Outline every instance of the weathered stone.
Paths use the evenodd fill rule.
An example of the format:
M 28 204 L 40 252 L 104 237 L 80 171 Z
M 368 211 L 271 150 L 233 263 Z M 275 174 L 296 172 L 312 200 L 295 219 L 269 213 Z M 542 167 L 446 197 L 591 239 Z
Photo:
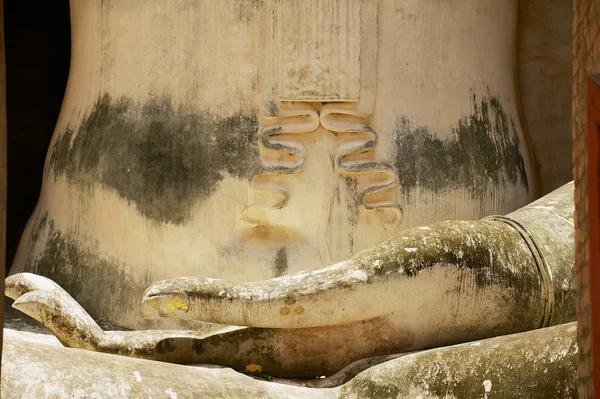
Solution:
M 310 377 L 333 374 L 351 362 L 369 357 L 441 346 L 533 329 L 575 320 L 573 272 L 572 184 L 570 183 L 526 207 L 503 217 L 497 216 L 478 221 L 448 221 L 406 231 L 337 265 L 254 283 L 239 283 L 222 280 L 191 277 L 162 281 L 149 288 L 144 299 L 144 312 L 147 317 L 176 317 L 216 322 L 254 328 L 231 328 L 214 331 L 159 331 L 103 332 L 68 293 L 46 278 L 26 273 L 17 274 L 6 279 L 7 295 L 16 300 L 13 306 L 46 325 L 68 346 L 149 359 L 188 364 L 211 363 L 243 369 L 247 363 L 260 364 L 267 374 L 288 377 Z
M 91 1 L 88 5 L 72 1 L 73 55 L 70 83 L 50 151 L 39 204 L 27 230 L 7 284 L 7 294 L 15 299 L 13 306 L 47 326 L 68 349 L 19 345 L 26 335 L 13 337 L 13 375 L 20 369 L 35 369 L 44 381 L 65 381 L 67 385 L 42 384 L 41 389 L 71 389 L 86 397 L 97 394 L 88 377 L 99 370 L 98 385 L 112 384 L 110 396 L 167 396 L 352 397 L 447 397 L 573 394 L 573 326 L 563 326 L 482 342 L 404 355 L 397 354 L 529 330 L 573 320 L 572 221 L 569 185 L 516 213 L 473 221 L 451 221 L 416 227 L 437 220 L 474 218 L 515 209 L 533 198 L 537 190 L 534 165 L 520 121 L 514 69 L 517 3 L 473 0 L 443 1 L 430 5 L 420 1 L 396 2 L 309 0 L 301 2 L 262 1 L 198 2 L 173 6 L 157 0 Z M 143 303 L 143 315 L 174 327 L 205 321 L 236 325 L 216 331 L 102 331 L 94 317 L 137 328 L 149 327 L 133 304 L 151 282 Z M 165 363 L 213 363 L 263 377 L 334 377 L 301 382 L 314 390 L 257 382 L 230 370 L 211 371 Z M 416 47 L 442 53 L 446 67 L 440 69 L 427 51 L 414 53 Z M 134 386 L 124 379 L 127 368 L 138 367 Z M 5 383 L 10 391 L 27 381 L 16 378 Z M 21 272 L 35 272 L 56 279 L 65 289 L 41 276 Z M 145 360 L 110 357 L 112 353 Z
M 406 193 L 418 187 L 437 192 L 452 188 L 467 188 L 473 197 L 478 197 L 492 185 L 500 183 L 518 185 L 530 189 L 523 157 L 520 152 L 520 141 L 515 120 L 508 117 L 500 101 L 492 96 L 473 103 L 473 113 L 468 117 L 461 118 L 452 130 L 451 138 L 444 140 L 431 133 L 426 126 L 413 126 L 407 117 L 398 118 L 394 130 L 396 154 L 395 165 L 400 181 L 400 186 Z
M 285 399 L 416 398 L 429 399 L 494 398 L 561 399 L 577 397 L 577 359 L 576 328 L 574 323 L 513 335 L 409 354 L 393 358 L 374 359 L 345 369 L 330 377 L 308 380 L 288 380 L 276 379 L 272 382 L 252 378 L 228 368 L 205 366 L 184 366 L 146 360 L 126 358 L 76 349 L 64 348 L 47 332 L 32 332 L 22 315 L 16 320 L 14 313 L 7 312 L 9 323 L 5 329 L 5 352 L 2 360 L 2 397 L 6 399 L 17 398 L 61 398 L 84 397 L 113 398 L 230 398 L 239 397 Z
M 340 262 L 406 229 L 450 219 L 478 219 L 490 214 L 505 214 L 535 199 L 538 183 L 518 107 L 517 77 L 514 73 L 518 26 L 516 1 L 472 0 L 444 0 L 434 5 L 422 1 L 322 0 L 288 1 L 195 1 L 178 4 L 156 0 L 91 0 L 85 3 L 71 1 L 73 52 L 68 86 L 48 154 L 39 203 L 25 230 L 10 273 L 28 272 L 48 276 L 84 306 L 93 318 L 132 329 L 200 327 L 188 319 L 145 320 L 136 305 L 148 285 L 168 278 L 194 276 L 244 282 L 265 280 Z M 444 56 L 442 68 L 436 55 Z

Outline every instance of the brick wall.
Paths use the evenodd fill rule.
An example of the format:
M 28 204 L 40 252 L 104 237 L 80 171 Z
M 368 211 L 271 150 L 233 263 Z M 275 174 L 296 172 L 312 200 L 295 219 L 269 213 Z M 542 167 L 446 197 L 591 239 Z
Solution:
M 577 276 L 578 302 L 577 306 L 578 322 L 578 338 L 580 363 L 579 367 L 580 387 L 579 398 L 594 398 L 592 377 L 591 334 L 591 322 L 589 288 L 589 252 L 587 214 L 588 205 L 587 200 L 587 169 L 586 144 L 587 140 L 586 113 L 586 94 L 587 74 L 600 71 L 600 0 L 574 0 L 573 43 L 573 104 L 572 113 L 573 155 L 573 174 L 575 182 L 575 218 L 576 230 L 575 237 L 576 243 L 575 266 Z

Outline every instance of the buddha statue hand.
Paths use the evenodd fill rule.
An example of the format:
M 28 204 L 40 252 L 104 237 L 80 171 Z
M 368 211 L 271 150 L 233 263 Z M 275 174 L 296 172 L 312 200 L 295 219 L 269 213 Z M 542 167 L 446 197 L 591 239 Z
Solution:
M 14 300 L 12 307 L 24 313 L 41 323 L 51 331 L 63 345 L 68 347 L 156 360 L 180 362 L 173 353 L 167 353 L 159 348 L 166 346 L 165 338 L 172 339 L 184 337 L 189 338 L 199 337 L 198 333 L 191 331 L 104 331 L 84 309 L 79 303 L 57 284 L 48 278 L 30 273 L 19 273 L 9 276 L 5 281 L 5 295 Z
M 12 307 L 26 314 L 46 326 L 59 340 L 63 345 L 76 348 L 96 350 L 103 339 L 104 332 L 93 319 L 65 290 L 48 278 L 30 273 L 20 273 L 8 277 L 5 282 L 5 295 L 14 300 Z
M 231 327 L 227 330 L 204 335 L 190 331 L 153 331 L 103 332 L 83 309 L 64 290 L 45 278 L 28 274 L 13 275 L 7 281 L 7 295 L 17 299 L 14 306 L 42 322 L 54 332 L 65 345 L 137 357 L 181 363 L 212 363 L 243 370 L 246 364 L 260 364 L 267 373 L 284 377 L 330 375 L 353 361 L 369 357 L 441 346 L 534 329 L 575 320 L 575 300 L 573 258 L 572 184 L 567 184 L 549 195 L 511 214 L 474 221 L 447 221 L 404 231 L 392 238 L 334 265 L 258 282 L 235 282 L 209 278 L 183 277 L 157 282 L 145 292 L 142 309 L 146 318 L 172 317 L 213 322 L 253 328 Z
M 236 282 L 202 277 L 182 277 L 158 282 L 146 290 L 143 302 L 144 316 L 148 318 L 170 317 L 263 328 L 298 329 L 347 325 L 382 318 L 391 319 L 396 326 L 389 328 L 399 334 L 399 326 L 421 337 L 423 346 L 441 345 L 440 337 L 455 334 L 463 339 L 477 339 L 494 331 L 506 333 L 528 330 L 574 320 L 574 274 L 571 266 L 573 257 L 572 184 L 568 184 L 543 198 L 507 216 L 493 216 L 477 221 L 448 221 L 407 230 L 346 260 L 330 266 L 257 282 Z

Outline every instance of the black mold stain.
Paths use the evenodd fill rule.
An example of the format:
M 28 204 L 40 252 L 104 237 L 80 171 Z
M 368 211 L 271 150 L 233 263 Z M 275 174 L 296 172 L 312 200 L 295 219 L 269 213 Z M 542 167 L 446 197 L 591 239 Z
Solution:
M 278 277 L 284 275 L 288 269 L 288 258 L 287 251 L 286 247 L 281 247 L 277 252 L 275 258 L 273 268 L 273 273 L 275 277 Z
M 132 316 L 139 316 L 135 329 L 164 329 L 162 322 L 155 320 L 144 320 L 140 311 L 141 299 L 147 287 L 153 282 L 147 272 L 137 277 L 122 271 L 122 263 L 115 259 L 96 253 L 93 246 L 82 244 L 77 237 L 59 230 L 47 211 L 39 211 L 34 215 L 32 232 L 29 237 L 23 236 L 26 243 L 25 251 L 28 255 L 24 262 L 24 270 L 50 278 L 64 289 L 106 330 L 125 330 L 119 318 L 127 309 L 132 310 Z M 193 330 L 206 330 L 209 323 L 187 320 L 179 320 L 175 323 L 178 329 Z M 43 247 L 38 253 L 36 243 L 40 243 Z
M 357 204 L 359 201 L 359 196 L 358 183 L 356 179 L 352 177 L 348 176 L 345 179 L 347 193 L 349 200 L 346 207 L 347 209 L 348 219 L 351 225 L 354 226 L 358 223 L 358 208 Z
M 129 295 L 132 290 L 140 284 L 124 273 L 119 272 L 118 265 L 109 259 L 104 259 L 83 249 L 71 238 L 58 231 L 46 212 L 41 212 L 37 215 L 29 245 L 31 249 L 43 234 L 47 235 L 44 249 L 38 257 L 29 256 L 26 261 L 25 270 L 30 270 L 34 273 L 50 278 L 62 287 L 72 296 L 95 318 L 99 316 L 97 312 L 100 308 L 115 315 L 117 309 L 106 309 L 109 302 L 118 303 L 118 301 L 111 300 L 110 297 L 122 298 L 123 303 L 133 298 L 136 303 L 130 303 L 135 309 L 139 308 L 139 301 Z M 143 287 L 139 287 L 141 292 L 138 297 L 141 298 Z M 116 277 L 106 278 L 111 275 L 118 274 Z M 33 249 L 28 252 L 32 253 Z
M 194 340 L 192 347 L 193 349 L 193 353 L 200 355 L 201 354 L 204 352 L 204 344 L 202 340 L 198 339 L 199 340 Z
M 248 0 L 244 1 L 240 1 L 232 2 L 232 6 L 235 7 L 236 14 L 239 21 L 248 23 L 246 22 L 253 20 L 256 16 L 257 12 L 264 6 L 264 0 Z
M 278 101 L 272 100 L 265 102 L 266 109 L 268 110 L 268 116 L 278 116 L 279 114 L 279 106 L 277 102 Z
M 40 235 L 44 232 L 47 227 L 48 223 L 48 212 L 42 212 L 40 213 L 36 213 L 33 225 L 29 239 L 30 239 L 30 245 L 33 246 L 39 241 Z
M 458 121 L 457 127 L 451 129 L 455 140 L 443 140 L 438 138 L 423 126 L 413 126 L 405 116 L 397 119 L 394 131 L 396 148 L 395 165 L 403 192 L 407 194 L 417 186 L 434 191 L 439 191 L 447 189 L 465 188 L 471 191 L 474 196 L 480 195 L 491 184 L 510 183 L 519 184 L 529 190 L 524 161 L 520 149 L 520 142 L 514 121 L 505 111 L 497 98 L 493 97 L 483 99 L 478 103 L 473 96 L 473 114 Z
M 348 176 L 345 179 L 346 186 L 346 190 L 349 200 L 347 204 L 347 210 L 348 220 L 352 229 L 348 235 L 348 240 L 351 252 L 355 251 L 354 250 L 354 230 L 358 223 L 358 210 L 359 196 L 358 183 L 356 179 L 352 177 Z
M 176 346 L 174 342 L 174 339 L 171 339 L 167 338 L 160 341 L 156 344 L 155 348 L 156 352 L 162 354 L 175 352 Z
M 50 156 L 49 165 L 56 174 L 64 174 L 72 183 L 87 184 L 100 183 L 114 190 L 122 197 L 134 203 L 139 211 L 146 217 L 161 222 L 182 223 L 188 219 L 194 202 L 206 198 L 213 192 L 226 173 L 238 178 L 250 179 L 260 167 L 257 133 L 258 123 L 256 116 L 238 114 L 222 119 L 182 106 L 176 108 L 169 98 L 155 98 L 143 104 L 138 104 L 127 98 L 113 99 L 107 93 L 97 100 L 91 112 L 84 117 L 80 126 L 76 128 L 69 126 L 57 139 Z

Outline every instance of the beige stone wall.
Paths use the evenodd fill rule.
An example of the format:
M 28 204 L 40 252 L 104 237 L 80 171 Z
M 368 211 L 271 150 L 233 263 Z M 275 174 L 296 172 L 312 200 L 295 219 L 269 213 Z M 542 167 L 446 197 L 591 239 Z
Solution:
M 518 13 L 519 17 L 519 33 L 518 62 L 519 86 L 523 124 L 529 137 L 534 151 L 540 178 L 540 195 L 544 195 L 572 180 L 570 152 L 572 146 L 571 133 L 572 49 L 572 0 L 520 0 Z
M 589 254 L 587 216 L 587 190 L 586 143 L 587 139 L 586 124 L 586 94 L 587 74 L 600 71 L 600 1 L 594 0 L 574 0 L 574 22 L 573 26 L 574 40 L 573 44 L 574 66 L 572 130 L 573 138 L 573 174 L 575 181 L 575 191 L 576 255 L 575 264 L 577 275 L 579 298 L 577 309 L 578 313 L 580 373 L 580 398 L 588 398 L 593 397 L 591 343 L 591 321 L 589 297 Z

